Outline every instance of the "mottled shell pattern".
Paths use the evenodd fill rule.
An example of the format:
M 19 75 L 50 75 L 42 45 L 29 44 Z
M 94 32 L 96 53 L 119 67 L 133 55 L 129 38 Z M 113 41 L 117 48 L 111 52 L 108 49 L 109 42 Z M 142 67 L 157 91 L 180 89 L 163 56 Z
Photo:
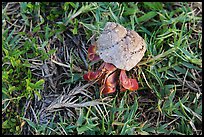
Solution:
M 117 67 L 117 68 L 129 71 L 130 70 L 135 66 L 136 66 L 138 62 L 142 59 L 146 50 L 146 44 L 143 38 L 136 32 L 132 30 L 128 30 L 119 24 L 112 22 L 107 22 L 103 31 L 99 37 L 97 43 L 97 53 L 104 62 L 111 63 Z

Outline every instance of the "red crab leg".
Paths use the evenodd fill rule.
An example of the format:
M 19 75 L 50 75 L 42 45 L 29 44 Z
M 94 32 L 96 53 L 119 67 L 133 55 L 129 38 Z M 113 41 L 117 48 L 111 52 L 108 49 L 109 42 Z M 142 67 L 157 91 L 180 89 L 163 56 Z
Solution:
M 107 73 L 104 79 L 105 79 L 104 85 L 102 85 L 101 89 L 101 93 L 103 94 L 107 94 L 114 93 L 116 90 L 117 81 L 116 78 L 116 71 L 114 70 L 118 69 L 113 65 L 109 63 L 104 63 L 104 68 L 106 72 L 107 70 Z
M 98 78 L 103 74 L 102 69 L 103 69 L 105 64 L 103 63 L 96 72 L 92 71 L 90 71 L 83 75 L 83 79 L 87 81 L 91 81 L 96 79 Z M 94 54 L 96 53 L 96 46 L 93 45 L 89 47 L 88 50 L 88 56 L 89 60 L 94 61 L 96 61 L 100 59 L 98 55 Z
M 105 63 L 101 64 L 101 65 L 97 71 L 90 71 L 83 75 L 83 79 L 87 81 L 91 81 L 96 79 L 100 77 L 102 77 L 102 75 L 103 75 L 105 70 L 103 70 L 105 65 Z
M 96 46 L 95 45 L 91 45 L 88 49 L 88 59 L 91 61 L 96 61 L 100 60 L 100 58 L 96 53 Z
M 100 70 L 98 70 L 95 72 L 89 71 L 89 72 L 83 75 L 83 79 L 87 81 L 91 81 L 96 79 L 102 75 L 100 74 L 102 74 Z
M 107 94 L 114 93 L 116 90 L 116 84 L 117 86 L 116 77 L 116 72 L 113 72 L 112 74 L 108 76 L 105 80 L 105 84 L 101 87 L 101 93 L 103 94 Z
M 138 88 L 138 83 L 136 79 L 131 79 L 127 77 L 125 70 L 121 70 L 120 75 L 120 79 L 119 77 L 120 81 L 120 82 L 122 86 L 121 91 L 124 91 L 124 88 L 129 90 L 132 91 L 139 89 Z

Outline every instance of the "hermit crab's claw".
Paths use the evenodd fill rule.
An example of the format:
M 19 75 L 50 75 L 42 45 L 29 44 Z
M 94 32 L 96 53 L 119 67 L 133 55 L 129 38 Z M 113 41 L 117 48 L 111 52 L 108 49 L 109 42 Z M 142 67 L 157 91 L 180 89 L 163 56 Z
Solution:
M 100 60 L 100 58 L 96 53 L 96 46 L 95 45 L 91 45 L 88 49 L 88 59 L 91 61 L 96 61 Z
M 105 80 L 105 84 L 101 87 L 101 93 L 103 94 L 107 94 L 114 93 L 116 90 L 117 81 L 116 80 L 116 72 L 113 72 L 112 74 L 108 76 Z
M 96 80 L 99 76 L 100 78 L 101 72 L 99 69 L 98 71 L 94 72 L 91 71 L 83 75 L 83 79 L 87 81 L 91 81 Z
M 127 89 L 131 91 L 137 90 L 138 88 L 138 83 L 136 79 L 131 79 L 127 77 L 125 70 L 121 70 L 120 75 L 120 82 L 122 86 L 121 91 L 125 91 L 125 89 Z

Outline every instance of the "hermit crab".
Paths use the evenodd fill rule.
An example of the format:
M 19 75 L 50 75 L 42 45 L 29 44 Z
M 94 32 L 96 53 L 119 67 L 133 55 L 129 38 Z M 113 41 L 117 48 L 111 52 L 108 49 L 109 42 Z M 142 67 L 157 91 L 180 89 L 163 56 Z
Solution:
M 95 44 L 90 46 L 88 49 L 88 59 L 91 61 L 97 61 L 101 59 L 104 61 L 99 68 L 95 71 L 89 71 L 85 74 L 83 76 L 84 80 L 90 81 L 97 80 L 100 85 L 101 85 L 100 89 L 100 93 L 105 94 L 114 93 L 116 90 L 117 85 L 119 85 L 120 89 L 120 91 L 125 91 L 127 90 L 134 91 L 138 89 L 138 84 L 137 80 L 132 78 L 128 78 L 126 72 L 130 70 L 137 65 L 137 64 L 142 58 L 143 57 L 146 50 L 146 45 L 144 40 L 139 34 L 132 30 L 128 30 L 121 25 L 117 23 L 111 22 L 107 22 L 104 29 Z

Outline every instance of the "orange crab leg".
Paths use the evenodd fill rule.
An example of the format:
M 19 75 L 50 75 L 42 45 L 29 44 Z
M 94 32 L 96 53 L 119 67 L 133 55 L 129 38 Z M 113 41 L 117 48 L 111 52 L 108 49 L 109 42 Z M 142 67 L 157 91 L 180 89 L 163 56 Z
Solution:
M 91 61 L 96 61 L 100 60 L 100 58 L 96 53 L 96 46 L 95 45 L 91 45 L 88 49 L 88 59 Z
M 101 72 L 99 69 L 98 71 L 94 72 L 90 71 L 87 73 L 83 75 L 83 79 L 87 81 L 91 81 L 97 79 L 99 76 L 100 78 Z
M 136 79 L 131 79 L 127 77 L 125 70 L 121 70 L 120 75 L 120 79 L 119 77 L 120 81 L 120 82 L 122 86 L 121 91 L 124 91 L 124 88 L 129 90 L 132 91 L 139 89 L 138 88 L 138 83 Z
M 104 79 L 105 79 L 104 85 L 101 87 L 101 93 L 103 94 L 107 94 L 114 93 L 116 90 L 117 81 L 116 78 L 117 74 L 116 76 L 116 71 L 114 70 L 118 69 L 113 65 L 109 63 L 104 63 L 104 68 L 106 72 L 107 70 L 107 73 Z
M 89 81 L 90 81 L 94 80 L 100 77 L 104 74 L 104 72 L 108 71 L 108 72 L 112 72 L 116 69 L 115 66 L 112 65 L 108 63 L 105 63 L 101 64 L 101 65 L 97 71 L 90 71 L 83 75 L 84 80 Z M 109 74 L 111 73 L 107 73 Z
M 116 80 L 116 72 L 113 72 L 112 74 L 108 76 L 105 80 L 105 84 L 101 87 L 101 93 L 103 94 L 107 94 L 114 93 L 116 90 L 117 81 Z

